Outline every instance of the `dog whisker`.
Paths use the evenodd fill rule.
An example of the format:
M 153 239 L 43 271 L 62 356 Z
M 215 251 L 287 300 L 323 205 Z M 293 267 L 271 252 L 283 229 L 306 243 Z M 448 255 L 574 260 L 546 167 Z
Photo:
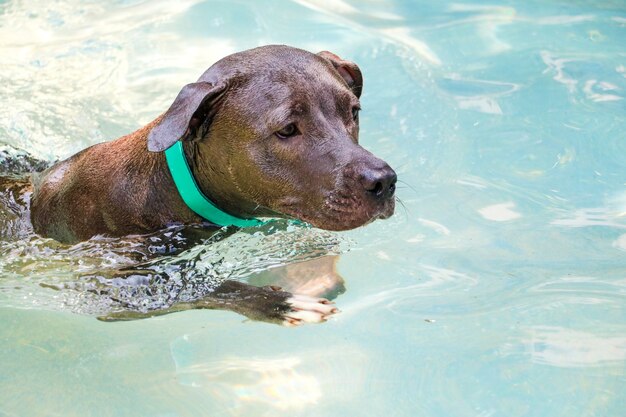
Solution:
M 405 204 L 404 203 L 400 198 L 396 196 L 395 198 L 397 203 L 398 202 L 403 209 L 404 211 L 406 220 L 408 221 L 409 217 L 409 211 Z
M 398 179 L 397 182 L 402 184 L 408 188 L 410 189 L 417 194 L 419 194 L 416 188 L 411 185 L 405 181 Z

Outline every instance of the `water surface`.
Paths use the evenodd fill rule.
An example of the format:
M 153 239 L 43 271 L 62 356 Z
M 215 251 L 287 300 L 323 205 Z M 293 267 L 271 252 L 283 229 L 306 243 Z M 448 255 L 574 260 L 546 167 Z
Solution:
M 89 145 L 117 137 L 147 123 L 169 106 L 181 86 L 195 80 L 211 63 L 232 52 L 264 44 L 285 43 L 312 51 L 329 50 L 358 63 L 365 77 L 361 122 L 361 143 L 395 167 L 403 183 L 398 192 L 404 204 L 393 218 L 350 232 L 333 234 L 298 228 L 278 233 L 242 233 L 189 254 L 209 279 L 226 275 L 242 279 L 258 269 L 329 251 L 342 252 L 338 265 L 347 289 L 336 301 L 343 313 L 326 324 L 293 329 L 246 321 L 233 313 L 197 310 L 133 322 L 101 323 L 85 305 L 99 309 L 80 291 L 55 290 L 41 284 L 73 281 L 81 273 L 126 262 L 131 243 L 94 241 L 70 249 L 33 236 L 0 245 L 0 416 L 482 416 L 623 416 L 626 409 L 626 26 L 626 7 L 622 1 L 314 1 L 184 1 L 174 2 L 0 1 L 0 142 L 49 161 L 69 156 Z

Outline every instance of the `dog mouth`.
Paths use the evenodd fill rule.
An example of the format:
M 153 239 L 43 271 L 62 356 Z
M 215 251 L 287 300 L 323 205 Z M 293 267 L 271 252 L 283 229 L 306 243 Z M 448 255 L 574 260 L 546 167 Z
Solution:
M 283 215 L 308 223 L 317 228 L 334 231 L 340 231 L 358 228 L 379 219 L 387 219 L 393 215 L 395 208 L 395 194 L 397 178 L 395 171 L 384 162 L 370 155 L 364 155 L 369 158 L 355 159 L 346 165 L 334 170 L 332 174 L 322 173 L 295 184 L 280 197 L 273 201 L 272 208 Z
M 351 230 L 371 223 L 379 219 L 389 219 L 395 212 L 395 197 L 391 196 L 383 201 L 373 201 L 366 196 L 362 197 L 340 193 L 331 193 L 319 204 L 304 204 L 298 199 L 288 199 L 280 204 L 278 211 L 283 214 L 310 224 L 315 227 L 326 230 L 335 231 Z

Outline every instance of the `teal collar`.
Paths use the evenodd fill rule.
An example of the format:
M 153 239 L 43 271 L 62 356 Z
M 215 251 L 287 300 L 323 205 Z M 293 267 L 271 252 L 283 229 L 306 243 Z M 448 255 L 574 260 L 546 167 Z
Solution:
M 245 219 L 233 216 L 220 209 L 204 195 L 199 188 L 191 170 L 185 155 L 181 141 L 178 141 L 165 151 L 167 163 L 177 189 L 184 202 L 190 209 L 203 218 L 208 221 L 219 226 L 254 227 L 265 223 L 257 219 Z

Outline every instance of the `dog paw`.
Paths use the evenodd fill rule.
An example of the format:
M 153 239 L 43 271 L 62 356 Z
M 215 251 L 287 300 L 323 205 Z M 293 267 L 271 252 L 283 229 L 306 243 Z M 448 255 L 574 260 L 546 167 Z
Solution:
M 284 313 L 284 320 L 282 324 L 288 327 L 292 327 L 299 326 L 306 323 L 319 323 L 327 321 L 331 317 L 339 312 L 332 302 L 326 299 L 294 294 L 285 301 L 290 306 L 290 310 Z

